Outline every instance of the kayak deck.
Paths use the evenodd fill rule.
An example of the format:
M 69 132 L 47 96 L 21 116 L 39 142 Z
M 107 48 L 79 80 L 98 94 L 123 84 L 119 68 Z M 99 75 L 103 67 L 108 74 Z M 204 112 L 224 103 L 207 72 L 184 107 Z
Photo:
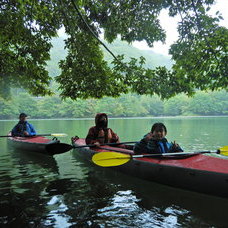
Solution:
M 228 174 L 228 159 L 224 159 L 226 158 L 221 156 L 218 157 L 205 155 L 206 154 L 202 154 L 198 153 L 200 154 L 196 154 L 193 156 L 182 156 L 162 158 L 161 157 L 155 158 L 150 158 L 146 157 L 142 158 L 134 158 L 132 159 L 150 163 L 180 167 L 185 168 L 201 170 L 213 172 L 224 173 Z M 106 149 L 110 149 L 110 151 L 115 151 L 117 152 L 130 154 L 134 154 L 133 150 L 129 150 L 121 148 L 108 146 L 102 146 L 99 148 L 93 148 L 94 152 L 110 152 Z M 75 142 L 78 145 L 85 145 L 85 141 L 84 139 L 80 139 Z
M 133 176 L 171 186 L 204 193 L 228 198 L 228 159 L 226 159 L 222 156 L 218 155 L 217 157 L 203 154 L 196 154 L 192 156 L 182 156 L 162 158 L 134 158 L 124 165 L 113 167 L 111 168 Z M 131 153 L 133 152 L 122 148 L 105 146 L 96 149 L 87 147 L 75 149 L 80 156 L 89 161 L 91 161 L 93 154 L 100 152 L 110 152 L 104 148 L 109 148 L 122 153 Z M 85 145 L 85 139 L 80 139 L 72 143 L 78 146 Z
M 14 148 L 19 150 L 26 151 L 37 152 L 42 154 L 53 155 L 52 152 L 46 150 L 46 146 L 51 144 L 55 144 L 61 142 L 57 139 L 49 139 L 45 137 L 41 136 L 34 136 L 30 137 L 8 137 L 8 141 L 10 145 Z M 10 136 L 10 133 L 9 134 Z
M 10 137 L 10 141 L 11 140 L 19 142 L 32 143 L 36 143 L 41 144 L 39 143 L 46 144 L 47 144 L 51 142 L 52 141 L 54 141 L 49 139 L 48 139 L 44 137 L 38 136 L 35 136 L 31 137 Z

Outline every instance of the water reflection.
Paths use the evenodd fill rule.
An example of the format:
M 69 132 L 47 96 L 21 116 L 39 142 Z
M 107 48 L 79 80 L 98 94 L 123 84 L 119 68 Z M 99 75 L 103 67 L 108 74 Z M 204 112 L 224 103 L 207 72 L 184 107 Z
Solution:
M 227 227 L 228 221 L 226 214 L 228 207 L 227 199 L 218 198 L 165 186 L 142 180 L 108 169 L 104 169 L 92 166 L 79 159 L 73 151 L 51 157 L 33 153 L 14 151 L 8 147 L 5 139 L 1 139 L 0 188 L 1 192 L 0 199 L 0 227 L 111 227 Z M 110 119 L 110 125 L 123 141 L 137 141 L 148 131 L 154 122 L 161 121 L 168 126 L 168 140 L 176 139 L 186 150 L 212 150 L 227 144 L 227 124 L 228 118 L 148 118 L 146 119 Z M 94 119 L 90 120 L 31 120 L 40 133 L 57 132 L 63 132 L 68 134 L 69 138 L 61 138 L 62 142 L 70 143 L 70 137 L 74 135 L 85 136 L 90 126 L 94 124 Z M 10 121 L 0 122 L 1 126 L 0 131 L 3 136 L 15 124 Z
M 75 223 L 69 222 L 72 218 L 64 213 L 68 210 L 67 204 L 66 206 L 65 204 L 62 198 L 64 198 L 60 195 L 56 195 L 51 198 L 51 200 L 47 203 L 47 207 L 48 207 L 50 211 L 45 219 L 42 223 L 46 226 L 63 227 L 69 227 L 73 225 Z
M 183 190 L 162 185 L 132 177 L 110 169 L 104 168 L 94 167 L 84 161 L 84 166 L 86 165 L 90 171 L 90 177 L 96 181 L 96 185 L 103 185 L 100 189 L 100 194 L 101 196 L 107 187 L 108 187 L 112 194 L 107 196 L 104 193 L 104 197 L 108 198 L 105 206 L 101 207 L 97 212 L 98 217 L 95 221 L 103 227 L 157 227 L 185 227 L 191 226 L 195 227 L 204 226 L 226 226 L 228 223 L 228 219 L 225 212 L 228 210 L 228 200 L 226 199 L 211 196 Z M 80 159 L 75 153 L 74 155 L 75 159 Z
M 0 224 L 6 224 L 10 227 L 32 227 L 38 225 L 40 222 L 40 218 L 44 216 L 46 212 L 45 206 L 47 199 L 40 197 L 47 183 L 57 175 L 58 175 L 58 167 L 53 157 L 44 157 L 38 154 L 12 150 L 10 152 L 5 158 L 4 165 L 0 165 L 0 184 L 1 188 L 0 205 Z
M 56 174 L 60 173 L 59 172 L 59 168 L 55 159 L 53 156 L 44 155 L 37 153 L 28 151 L 12 150 L 12 155 L 11 155 L 16 167 L 22 171 L 23 173 L 23 170 L 27 169 L 27 171 L 31 173 L 38 172 L 46 172 Z
M 47 196 L 52 196 L 50 200 L 47 204 L 47 207 L 50 211 L 45 220 L 43 224 L 51 224 L 58 227 L 62 224 L 62 227 L 68 227 L 74 224 L 78 226 L 85 227 L 89 226 L 94 223 L 94 215 L 96 215 L 98 208 L 102 208 L 107 205 L 107 199 L 109 199 L 110 194 L 109 189 L 101 195 L 101 185 L 94 185 L 94 180 L 88 173 L 86 179 L 76 181 L 76 180 L 73 181 L 70 179 L 59 180 L 50 182 L 45 190 Z

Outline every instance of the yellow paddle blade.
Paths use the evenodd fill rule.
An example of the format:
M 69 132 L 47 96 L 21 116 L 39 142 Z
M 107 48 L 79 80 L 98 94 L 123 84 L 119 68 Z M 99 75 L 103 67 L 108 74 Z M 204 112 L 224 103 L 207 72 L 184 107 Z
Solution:
M 227 156 L 228 156 L 228 146 L 225 146 L 219 149 L 220 153 L 221 154 Z
M 110 152 L 106 151 L 108 152 L 102 152 L 95 154 L 92 158 L 92 160 L 96 165 L 104 167 L 117 166 L 127 163 L 131 158 L 131 155 L 125 154 L 114 152 Z
M 66 137 L 68 135 L 64 133 L 54 133 L 52 134 L 51 135 L 51 136 L 60 137 Z

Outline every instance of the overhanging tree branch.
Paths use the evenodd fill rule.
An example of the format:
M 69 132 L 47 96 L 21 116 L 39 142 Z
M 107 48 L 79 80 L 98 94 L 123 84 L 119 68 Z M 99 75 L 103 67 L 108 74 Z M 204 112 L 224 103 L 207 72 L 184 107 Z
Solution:
M 71 2 L 75 9 L 77 13 L 88 29 L 93 36 L 107 51 L 112 55 L 115 60 L 120 61 L 117 58 L 107 46 L 100 40 L 91 28 L 84 18 L 80 12 L 80 11 L 74 1 L 75 0 L 71 0 Z

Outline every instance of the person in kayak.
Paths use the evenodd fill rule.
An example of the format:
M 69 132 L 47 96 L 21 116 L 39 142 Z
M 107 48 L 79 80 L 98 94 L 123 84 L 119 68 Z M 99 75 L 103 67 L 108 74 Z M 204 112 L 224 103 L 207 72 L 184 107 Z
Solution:
M 150 132 L 144 136 L 142 140 L 141 141 L 136 143 L 134 147 L 134 153 L 139 154 L 146 153 L 153 154 L 157 154 L 177 152 L 183 152 L 183 151 L 179 145 L 174 142 L 175 143 L 169 143 L 165 137 L 167 133 L 167 129 L 165 125 L 162 123 L 155 123 L 152 127 Z
M 108 128 L 108 118 L 107 114 L 103 113 L 98 113 L 95 118 L 95 126 L 94 126 L 90 128 L 86 137 L 86 144 L 94 144 L 98 146 L 101 144 L 108 143 L 119 143 L 119 138 L 117 134 L 115 134 L 111 128 Z
M 22 137 L 27 136 L 31 136 L 36 135 L 36 132 L 34 128 L 31 124 L 27 122 L 27 115 L 25 113 L 21 113 L 19 116 L 19 121 L 17 125 L 15 125 L 11 132 L 12 136 L 18 136 Z

